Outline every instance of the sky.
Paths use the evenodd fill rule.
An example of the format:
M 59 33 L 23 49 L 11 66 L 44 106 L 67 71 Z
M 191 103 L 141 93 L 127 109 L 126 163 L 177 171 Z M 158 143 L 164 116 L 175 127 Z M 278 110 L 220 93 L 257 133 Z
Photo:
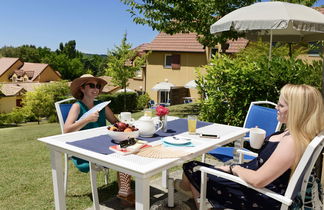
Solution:
M 47 47 L 55 51 L 61 42 L 65 43 L 71 40 L 75 40 L 77 45 L 76 49 L 84 53 L 97 54 L 107 54 L 107 52 L 120 44 L 124 33 L 127 32 L 127 41 L 135 47 L 143 43 L 148 43 L 152 41 L 159 32 L 153 31 L 149 26 L 145 26 L 134 23 L 125 5 L 118 0 L 0 0 L 0 47 L 7 46 L 17 47 L 26 44 L 38 47 Z M 324 5 L 324 0 L 318 0 L 314 6 Z

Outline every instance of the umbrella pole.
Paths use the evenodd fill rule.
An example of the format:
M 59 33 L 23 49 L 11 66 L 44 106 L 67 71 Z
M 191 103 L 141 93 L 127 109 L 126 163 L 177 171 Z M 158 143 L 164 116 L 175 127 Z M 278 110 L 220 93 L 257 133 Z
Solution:
M 273 33 L 272 35 L 272 30 L 270 30 L 270 41 L 269 54 L 269 61 L 271 61 L 272 45 L 272 39 Z
M 322 88 L 321 89 L 322 95 L 324 98 L 324 45 L 322 41 L 322 58 L 323 56 L 322 65 Z

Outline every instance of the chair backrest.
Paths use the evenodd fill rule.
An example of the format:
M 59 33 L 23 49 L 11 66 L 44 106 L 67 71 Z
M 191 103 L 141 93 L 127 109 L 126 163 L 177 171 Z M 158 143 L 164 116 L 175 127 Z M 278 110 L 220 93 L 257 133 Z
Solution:
M 300 192 L 303 201 L 305 198 L 305 196 L 307 184 L 312 170 L 315 164 L 317 159 L 321 153 L 322 150 L 324 146 L 324 131 L 323 131 L 311 141 L 307 147 L 298 164 L 294 172 L 289 181 L 287 189 L 285 193 L 285 197 L 292 199 Z
M 277 119 L 277 111 L 275 108 L 271 108 L 260 105 L 267 105 L 275 107 L 276 105 L 275 103 L 268 101 L 257 101 L 255 102 L 251 102 L 243 127 L 246 128 L 252 128 L 257 126 L 258 127 L 266 131 L 266 135 L 269 135 L 275 132 L 275 131 L 279 131 L 282 125 Z
M 69 99 L 60 100 L 62 101 L 55 102 L 55 107 L 57 114 L 61 130 L 62 134 L 64 133 L 64 124 L 68 115 L 69 112 L 72 106 L 72 103 L 64 103 L 66 102 L 75 100 L 75 98 L 67 98 Z

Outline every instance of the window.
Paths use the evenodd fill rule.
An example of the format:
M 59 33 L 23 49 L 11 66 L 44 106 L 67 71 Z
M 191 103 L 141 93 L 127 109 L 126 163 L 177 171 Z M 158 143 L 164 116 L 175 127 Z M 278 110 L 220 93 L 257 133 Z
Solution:
M 142 69 L 140 69 L 136 71 L 135 74 L 135 78 L 142 78 Z
M 169 99 L 169 91 L 160 91 L 160 103 L 168 103 Z
M 167 68 L 171 68 L 172 66 L 172 55 L 165 55 L 165 62 L 164 67 Z
M 164 68 L 172 68 L 172 70 L 179 70 L 181 66 L 180 65 L 180 54 L 167 54 L 166 56 L 165 54 L 165 59 Z

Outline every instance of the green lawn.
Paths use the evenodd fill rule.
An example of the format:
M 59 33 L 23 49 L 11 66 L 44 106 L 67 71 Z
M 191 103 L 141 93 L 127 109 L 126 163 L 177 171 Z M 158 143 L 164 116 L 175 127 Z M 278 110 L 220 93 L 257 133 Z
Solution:
M 42 123 L 39 125 L 36 123 L 28 123 L 17 127 L 3 128 L 0 129 L 0 158 L 1 162 L 0 179 L 0 209 L 54 209 L 54 202 L 50 161 L 50 154 L 44 143 L 37 141 L 37 138 L 58 134 L 60 134 L 59 124 L 55 123 Z M 90 181 L 88 173 L 79 173 L 70 161 L 70 165 L 67 200 L 66 201 L 68 209 L 84 209 L 90 207 L 92 203 Z M 99 188 L 99 200 L 104 201 L 117 194 L 116 172 L 111 170 L 110 171 L 109 185 L 104 185 L 104 175 L 102 172 L 98 174 L 97 180 Z M 195 105 L 184 105 L 182 106 L 174 106 L 170 108 L 170 115 L 183 117 L 189 114 L 194 114 L 196 110 Z M 136 119 L 144 113 L 136 113 L 132 116 Z

